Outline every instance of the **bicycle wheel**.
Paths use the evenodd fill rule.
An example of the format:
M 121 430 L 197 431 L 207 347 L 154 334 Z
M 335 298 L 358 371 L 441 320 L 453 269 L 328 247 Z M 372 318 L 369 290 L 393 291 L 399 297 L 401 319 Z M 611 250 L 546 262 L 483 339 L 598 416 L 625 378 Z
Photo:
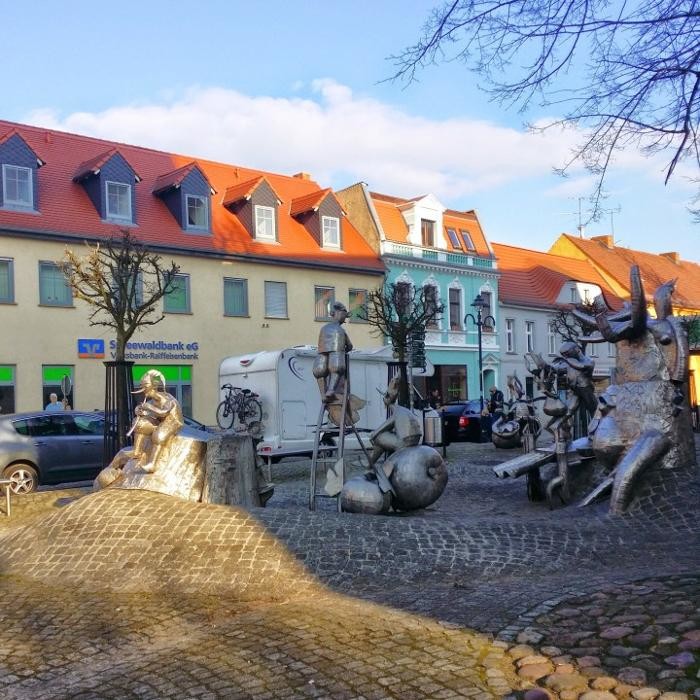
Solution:
M 217 423 L 219 427 L 225 430 L 231 429 L 234 421 L 234 412 L 232 411 L 228 401 L 224 400 L 217 406 L 216 417 Z
M 242 422 L 247 428 L 252 423 L 262 421 L 262 407 L 260 402 L 253 398 L 249 397 L 243 402 L 242 413 Z

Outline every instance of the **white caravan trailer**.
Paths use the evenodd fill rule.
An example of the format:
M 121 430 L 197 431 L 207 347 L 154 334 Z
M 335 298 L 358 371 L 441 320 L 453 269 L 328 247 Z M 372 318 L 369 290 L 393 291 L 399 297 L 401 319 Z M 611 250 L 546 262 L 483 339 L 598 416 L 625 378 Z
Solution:
M 311 368 L 318 351 L 315 346 L 304 345 L 273 351 L 267 351 L 226 358 L 221 363 L 219 373 L 219 387 L 228 382 L 233 386 L 251 390 L 259 395 L 263 410 L 263 435 L 257 447 L 259 455 L 274 460 L 287 455 L 312 454 L 316 425 L 321 407 L 320 392 Z M 364 437 L 386 419 L 386 409 L 382 398 L 388 382 L 388 361 L 392 360 L 391 348 L 385 347 L 367 350 L 354 350 L 349 353 L 350 379 L 351 393 L 365 400 L 366 404 L 359 412 L 360 418 L 356 426 L 367 447 L 369 440 Z M 346 437 L 346 449 L 359 449 L 357 441 L 351 432 Z

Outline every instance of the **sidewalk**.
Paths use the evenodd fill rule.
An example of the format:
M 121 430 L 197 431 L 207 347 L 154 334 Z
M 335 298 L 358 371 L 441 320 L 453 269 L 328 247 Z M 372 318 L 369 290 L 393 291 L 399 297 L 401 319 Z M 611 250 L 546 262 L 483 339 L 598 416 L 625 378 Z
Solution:
M 450 481 L 443 497 L 427 511 L 386 517 L 337 514 L 329 501 L 317 513 L 308 512 L 308 462 L 286 460 L 272 468 L 277 491 L 267 508 L 253 511 L 186 503 L 157 494 L 107 491 L 84 497 L 65 508 L 0 531 L 0 562 L 4 601 L 0 634 L 0 687 L 5 698 L 243 698 L 314 697 L 345 698 L 506 697 L 539 686 L 553 698 L 593 700 L 700 697 L 700 545 L 696 482 L 669 508 L 642 518 L 609 518 L 604 508 L 548 510 L 543 504 L 527 502 L 523 480 L 499 481 L 490 470 L 511 452 L 465 442 L 447 448 Z

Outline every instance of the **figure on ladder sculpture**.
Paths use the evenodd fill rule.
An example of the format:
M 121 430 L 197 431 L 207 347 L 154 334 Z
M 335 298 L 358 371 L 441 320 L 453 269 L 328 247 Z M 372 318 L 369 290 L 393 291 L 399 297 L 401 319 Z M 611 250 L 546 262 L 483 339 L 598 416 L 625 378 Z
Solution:
M 322 402 L 327 404 L 336 401 L 344 394 L 348 371 L 347 362 L 347 353 L 354 348 L 348 335 L 342 326 L 348 315 L 348 310 L 342 303 L 337 301 L 333 304 L 331 316 L 333 320 L 322 327 L 319 334 L 318 345 L 318 353 L 313 366 L 313 373 L 317 380 L 321 394 Z

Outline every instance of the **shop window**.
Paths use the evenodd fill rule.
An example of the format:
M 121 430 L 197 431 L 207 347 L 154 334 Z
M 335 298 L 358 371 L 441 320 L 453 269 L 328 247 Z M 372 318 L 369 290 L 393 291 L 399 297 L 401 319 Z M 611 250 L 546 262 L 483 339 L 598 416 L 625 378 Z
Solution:
M 0 303 L 14 303 L 14 286 L 13 263 L 13 259 L 0 259 Z
M 70 365 L 42 365 L 42 409 L 50 403 L 50 396 L 53 392 L 57 395 L 59 402 L 65 398 L 68 405 L 74 408 L 74 367 Z M 63 390 L 66 378 L 68 379 L 70 390 L 64 395 Z
M 14 413 L 16 409 L 15 402 L 15 374 L 16 368 L 12 365 L 0 365 L 0 413 Z
M 326 321 L 331 319 L 332 307 L 335 300 L 334 287 L 330 287 L 315 286 L 314 293 L 315 320 L 320 321 L 318 320 Z
M 192 365 L 162 365 L 158 366 L 150 365 L 134 365 L 132 368 L 132 374 L 135 386 L 138 386 L 142 377 L 146 371 L 153 369 L 158 370 L 164 377 L 166 384 L 165 390 L 176 398 L 180 404 L 184 415 L 190 417 L 197 418 L 192 415 L 192 408 L 193 404 L 192 397 Z
M 39 282 L 40 304 L 48 306 L 73 306 L 72 293 L 61 266 L 53 262 L 39 262 Z
M 248 285 L 246 279 L 230 278 L 224 278 L 224 315 L 229 316 L 247 317 L 249 315 L 248 304 Z
M 265 305 L 265 317 L 270 318 L 288 318 L 287 301 L 287 284 L 283 282 L 265 281 L 264 289 Z
M 368 299 L 368 293 L 366 289 L 349 289 L 349 314 L 348 321 L 354 323 L 367 323 Z
M 164 312 L 169 313 L 190 313 L 190 284 L 189 275 L 183 274 L 176 274 L 173 279 L 171 290 L 163 297 L 163 304 Z

